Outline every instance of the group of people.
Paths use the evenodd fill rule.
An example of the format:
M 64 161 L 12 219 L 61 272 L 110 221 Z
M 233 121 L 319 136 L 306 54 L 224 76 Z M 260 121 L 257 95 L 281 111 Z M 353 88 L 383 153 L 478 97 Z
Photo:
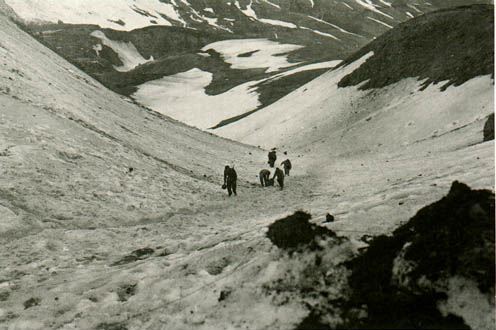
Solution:
M 274 147 L 268 154 L 268 162 L 270 169 L 262 169 L 259 173 L 260 182 L 263 187 L 274 186 L 276 180 L 281 190 L 283 190 L 284 186 L 284 182 L 285 176 L 289 176 L 292 165 L 289 159 L 284 160 L 280 165 L 284 168 L 284 172 L 280 167 L 275 165 L 277 158 L 276 150 Z M 227 189 L 228 195 L 231 196 L 232 194 L 237 195 L 236 189 L 237 185 L 237 174 L 233 166 L 226 165 L 224 171 L 224 183 L 222 187 L 223 189 Z

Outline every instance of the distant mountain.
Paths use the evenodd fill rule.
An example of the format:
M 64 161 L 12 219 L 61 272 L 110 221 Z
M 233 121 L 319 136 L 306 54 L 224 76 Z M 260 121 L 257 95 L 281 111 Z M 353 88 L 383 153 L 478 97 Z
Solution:
M 339 66 L 298 89 L 271 105 L 239 121 L 215 130 L 217 134 L 247 143 L 267 147 L 277 146 L 320 153 L 342 154 L 391 150 L 431 140 L 433 149 L 456 145 L 458 147 L 482 142 L 484 137 L 483 129 L 489 115 L 493 112 L 494 73 L 494 22 L 492 5 L 473 5 L 442 10 L 424 15 L 401 24 L 372 42 L 347 59 Z
M 69 3 L 53 0 L 46 1 L 26 0 L 5 0 L 30 32 L 46 45 L 100 81 L 109 88 L 124 95 L 132 96 L 142 104 L 201 128 L 219 127 L 238 120 L 270 104 L 323 73 L 373 39 L 400 23 L 427 12 L 467 3 L 459 0 L 408 0 L 390 2 L 382 0 L 274 0 L 234 1 L 208 0 L 165 0 L 73 1 Z M 192 97 L 186 91 L 189 85 L 196 85 L 197 97 Z M 172 92 L 163 91 L 159 86 L 167 86 Z M 232 98 L 240 98 L 234 108 Z

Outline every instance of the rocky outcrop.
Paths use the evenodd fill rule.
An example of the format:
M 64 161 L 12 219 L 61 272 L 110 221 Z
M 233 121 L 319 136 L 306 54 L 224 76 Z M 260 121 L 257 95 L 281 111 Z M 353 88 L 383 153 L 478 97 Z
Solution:
M 365 252 L 345 263 L 349 271 L 348 282 L 348 295 L 340 299 L 327 298 L 310 308 L 310 313 L 296 329 L 442 329 L 490 329 L 494 327 L 494 314 L 495 242 L 494 192 L 486 190 L 472 190 L 465 184 L 455 181 L 446 197 L 422 209 L 411 219 L 393 232 L 392 236 L 383 235 L 374 238 Z

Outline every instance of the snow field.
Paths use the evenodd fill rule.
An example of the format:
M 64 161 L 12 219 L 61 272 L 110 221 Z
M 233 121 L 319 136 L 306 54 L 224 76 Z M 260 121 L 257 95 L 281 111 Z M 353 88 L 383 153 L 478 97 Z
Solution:
M 372 54 L 370 53 L 350 65 L 330 71 L 298 89 L 284 98 L 238 122 L 217 129 L 216 134 L 254 145 L 289 147 L 309 153 L 311 148 L 316 152 L 330 152 L 334 154 L 347 154 L 375 150 L 395 150 L 428 139 L 445 134 L 469 124 L 483 125 L 482 119 L 491 112 L 491 106 L 494 102 L 492 93 L 493 85 L 490 77 L 477 77 L 458 87 L 451 86 L 442 92 L 439 87 L 444 84 L 432 85 L 420 92 L 421 82 L 413 78 L 406 79 L 398 83 L 381 89 L 361 91 L 357 86 L 338 88 L 337 84 L 343 77 L 357 68 Z M 270 128 L 264 126 L 271 117 Z M 390 128 L 385 131 L 382 127 Z M 446 147 L 440 144 L 439 148 Z
M 133 69 L 137 66 L 148 62 L 153 61 L 153 55 L 148 59 L 143 58 L 134 45 L 130 42 L 117 41 L 107 38 L 105 34 L 101 31 L 97 30 L 98 31 L 93 31 L 90 35 L 100 40 L 101 40 L 102 44 L 112 49 L 116 53 L 123 64 L 122 66 L 118 66 L 114 65 L 114 67 L 117 71 L 124 72 L 129 71 Z M 94 48 L 98 56 L 101 49 L 97 44 Z
M 225 62 L 230 63 L 233 69 L 267 68 L 267 72 L 272 72 L 297 64 L 288 62 L 287 54 L 303 47 L 302 45 L 288 44 L 284 44 L 264 39 L 236 39 L 232 40 L 226 40 L 212 43 L 203 47 L 202 50 L 205 51 L 212 49 L 221 54 Z M 239 57 L 239 55 L 251 52 L 255 52 L 247 57 Z
M 259 107 L 258 94 L 251 88 L 259 82 L 252 81 L 237 86 L 224 93 L 217 95 L 206 95 L 205 90 L 212 80 L 212 74 L 196 68 L 185 72 L 147 82 L 139 86 L 137 91 L 132 96 L 137 101 L 161 113 L 165 114 L 190 125 L 203 129 L 211 128 L 223 120 L 236 116 Z
M 176 21 L 185 23 L 176 10 L 174 5 L 167 3 L 158 1 L 138 0 L 108 1 L 90 0 L 72 0 L 69 2 L 54 0 L 6 0 L 6 3 L 13 8 L 16 13 L 24 19 L 30 21 L 39 21 L 56 22 L 63 17 L 65 23 L 80 24 L 96 24 L 103 28 L 111 28 L 117 30 L 123 30 L 127 31 L 152 25 L 151 20 L 158 22 L 155 24 L 170 26 L 171 22 L 167 18 Z M 117 22 L 122 21 L 124 25 Z M 112 13 L 110 20 L 109 13 Z

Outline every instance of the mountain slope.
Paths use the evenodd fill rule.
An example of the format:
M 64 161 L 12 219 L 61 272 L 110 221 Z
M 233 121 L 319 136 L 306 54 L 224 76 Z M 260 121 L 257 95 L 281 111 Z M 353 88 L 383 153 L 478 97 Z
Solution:
M 7 0 L 35 36 L 45 44 L 116 92 L 135 97 L 144 105 L 203 129 L 221 126 L 241 119 L 270 104 L 331 68 L 330 62 L 344 59 L 369 41 L 402 22 L 427 12 L 464 3 L 458 0 L 442 1 L 377 1 L 339 0 L 325 1 L 245 0 L 230 2 L 216 0 L 168 1 L 153 1 L 74 2 L 66 6 L 57 1 L 30 1 Z M 174 82 L 173 90 L 185 89 L 181 77 L 185 72 L 198 69 L 205 72 L 193 84 L 203 86 L 198 91 L 207 102 L 200 108 L 185 95 L 168 95 L 166 91 L 159 93 L 154 86 Z M 248 106 L 230 111 L 223 110 L 234 94 L 250 101 Z M 260 56 L 266 47 L 274 49 L 270 44 L 286 49 L 281 53 L 275 52 L 265 57 Z M 217 120 L 201 125 L 191 117 L 206 117 L 211 116 Z M 239 68 L 227 58 L 245 59 L 245 65 Z M 297 66 L 304 71 L 292 74 L 289 70 Z M 284 71 L 289 73 L 280 79 L 271 79 Z M 319 69 L 306 69 L 305 66 L 319 64 Z M 229 51 L 221 47 L 220 43 L 231 44 Z M 208 84 L 202 83 L 210 73 L 212 78 Z M 156 92 L 150 94 L 148 90 L 151 84 Z M 264 67 L 259 59 L 269 62 Z M 182 114 L 185 105 L 190 110 Z
M 3 233 L 13 230 L 39 228 L 65 223 L 65 226 L 88 227 L 98 224 L 110 226 L 116 223 L 138 222 L 159 212 L 163 214 L 178 208 L 190 208 L 196 191 L 204 191 L 203 198 L 217 189 L 224 164 L 233 161 L 235 154 L 240 173 L 246 171 L 253 160 L 248 153 L 259 154 L 257 150 L 213 137 L 138 106 L 128 99 L 109 92 L 99 84 L 22 33 L 2 16 L 2 38 L 0 50 L 3 64 L 1 68 L 2 128 L 2 195 L 6 200 L 6 212 L 14 215 L 11 223 L 1 228 Z M 48 201 L 58 195 L 57 204 Z M 177 204 L 173 203 L 180 196 L 184 196 Z M 169 192 L 175 191 L 176 197 Z M 33 179 L 36 184 L 29 184 Z
M 244 123 L 228 125 L 215 131 L 219 134 L 255 145 L 292 147 L 297 150 L 315 148 L 321 150 L 327 146 L 331 153 L 342 153 L 400 148 L 426 140 L 433 140 L 460 129 L 466 130 L 483 125 L 485 117 L 492 112 L 493 32 L 492 6 L 470 6 L 431 13 L 402 24 L 371 43 L 339 67 L 325 74 L 272 105 L 244 119 Z M 367 139 L 360 142 L 355 139 L 357 133 Z M 394 123 L 382 121 L 391 119 L 395 117 Z M 363 130 L 369 131 L 371 135 L 363 134 Z M 444 45 L 446 39 L 451 46 Z M 431 83 L 442 82 L 440 86 Z M 390 129 L 381 130 L 381 126 Z M 447 28 L 445 22 L 450 22 Z

